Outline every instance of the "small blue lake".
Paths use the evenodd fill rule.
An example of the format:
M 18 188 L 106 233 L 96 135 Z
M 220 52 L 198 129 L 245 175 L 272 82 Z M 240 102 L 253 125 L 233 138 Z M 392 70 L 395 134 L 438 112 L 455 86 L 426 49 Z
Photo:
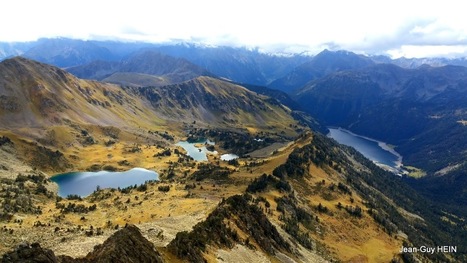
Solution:
M 182 141 L 178 142 L 176 145 L 181 147 L 186 151 L 188 156 L 192 157 L 195 161 L 206 161 L 208 160 L 207 155 L 209 154 L 216 155 L 219 153 L 216 151 L 211 151 L 207 150 L 206 145 L 214 145 L 216 144 L 208 139 L 206 140 L 202 140 L 194 142 Z M 235 154 L 228 153 L 220 156 L 221 161 L 228 161 L 239 158 L 239 156 Z
M 140 168 L 134 168 L 124 172 L 110 172 L 106 171 L 92 172 L 74 172 L 61 174 L 51 177 L 51 180 L 58 184 L 59 188 L 58 196 L 65 197 L 69 195 L 78 195 L 82 197 L 88 196 L 90 194 L 99 186 L 101 189 L 106 188 L 123 188 L 134 185 L 139 185 L 151 180 L 158 180 L 160 176 L 156 172 Z
M 203 140 L 201 141 L 195 142 L 181 141 L 176 144 L 177 145 L 181 147 L 186 151 L 187 151 L 187 155 L 191 157 L 196 161 L 207 161 L 207 153 L 217 154 L 217 152 L 212 152 L 208 151 L 204 145 L 208 144 L 209 145 L 214 145 L 214 142 L 207 140 Z M 196 146 L 202 145 L 204 146 L 198 147 Z
M 340 128 L 328 128 L 329 132 L 327 136 L 335 140 L 340 143 L 354 148 L 361 153 L 366 157 L 374 162 L 380 166 L 385 167 L 394 172 L 399 172 L 402 160 L 402 156 L 389 147 L 386 143 L 382 142 L 358 135 L 344 129 Z

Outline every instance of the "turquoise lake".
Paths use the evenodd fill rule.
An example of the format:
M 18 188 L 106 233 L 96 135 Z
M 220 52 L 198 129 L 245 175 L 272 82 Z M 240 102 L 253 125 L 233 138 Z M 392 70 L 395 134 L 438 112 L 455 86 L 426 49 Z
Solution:
M 74 172 L 61 174 L 51 177 L 51 180 L 58 184 L 59 188 L 58 196 L 65 197 L 69 195 L 78 195 L 82 197 L 88 196 L 90 194 L 99 186 L 101 189 L 106 188 L 123 188 L 134 185 L 139 185 L 151 180 L 158 180 L 160 176 L 156 172 L 140 168 L 134 168 L 124 172 L 110 172 L 106 171 L 92 172 Z

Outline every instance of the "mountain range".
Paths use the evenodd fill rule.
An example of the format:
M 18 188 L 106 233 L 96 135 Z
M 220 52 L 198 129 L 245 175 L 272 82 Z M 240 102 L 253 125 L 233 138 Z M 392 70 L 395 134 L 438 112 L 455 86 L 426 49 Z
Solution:
M 278 77 L 284 75 L 291 69 L 308 60 L 308 56 L 295 55 L 289 56 L 267 54 L 254 50 L 244 48 L 214 47 L 184 43 L 168 45 L 144 43 L 122 43 L 111 41 L 86 41 L 63 38 L 55 39 L 40 39 L 34 42 L 22 43 L 0 43 L 0 59 L 19 55 L 42 62 L 65 68 L 80 66 L 97 61 L 121 61 L 137 53 L 151 51 L 180 59 L 185 59 L 214 74 L 234 81 L 264 86 Z
M 333 52 L 325 50 L 315 56 L 309 61 L 295 68 L 289 73 L 282 77 L 277 79 L 268 85 L 269 87 L 281 90 L 290 93 L 303 86 L 309 82 L 323 77 L 329 74 L 345 70 L 362 68 L 376 64 L 370 58 L 347 51 L 341 51 Z
M 254 261 L 321 262 L 332 261 L 355 262 L 413 262 L 422 261 L 457 262 L 465 260 L 466 175 L 465 134 L 467 69 L 461 66 L 398 66 L 396 62 L 342 51 L 324 51 L 314 57 L 268 55 L 255 50 L 191 45 L 163 45 L 54 39 L 16 46 L 1 45 L 8 52 L 29 57 L 13 57 L 0 62 L 0 139 L 0 209 L 4 261 L 22 262 L 32 253 L 43 255 L 54 262 L 91 262 L 119 260 L 114 256 L 119 253 L 121 261 L 142 260 L 135 251 L 147 251 L 148 262 Z M 109 170 L 122 171 L 134 167 L 157 170 L 161 181 L 123 189 L 98 189 L 88 197 L 58 197 L 49 176 L 60 172 Z M 379 168 L 353 149 L 339 144 L 323 135 L 326 126 L 339 126 L 359 134 L 390 143 L 403 155 L 404 166 L 412 166 L 427 174 L 421 178 L 400 177 Z M 176 142 L 183 140 L 200 142 L 203 138 L 215 141 L 215 145 L 204 145 L 214 152 L 203 163 L 187 158 Z M 460 253 L 446 254 L 400 253 L 401 247 L 440 246 L 448 244 L 458 246 Z M 235 153 L 241 157 L 233 161 L 221 161 L 217 153 Z M 15 248 L 24 236 L 35 245 L 23 244 Z M 134 250 L 125 250 L 126 243 L 134 244 Z M 29 59 L 36 56 L 40 62 Z
M 193 64 L 185 59 L 173 57 L 152 51 L 143 51 L 132 55 L 128 58 L 118 62 L 110 61 L 94 61 L 88 64 L 67 68 L 67 71 L 78 77 L 86 79 L 91 79 L 128 86 L 158 86 L 179 83 L 200 76 L 215 76 L 202 68 Z
M 462 58 L 453 59 L 441 58 L 402 58 L 392 59 L 386 56 L 368 56 L 358 55 L 348 51 L 331 51 L 325 50 L 320 54 L 311 57 L 308 53 L 294 54 L 270 54 L 261 52 L 257 49 L 235 48 L 224 46 L 219 47 L 188 43 L 160 44 L 137 42 L 102 41 L 92 40 L 87 41 L 64 38 L 44 38 L 36 41 L 26 42 L 0 42 L 0 60 L 14 56 L 21 55 L 35 60 L 64 68 L 80 66 L 97 61 L 113 61 L 117 62 L 127 58 L 133 54 L 143 52 L 148 50 L 178 58 L 182 58 L 218 76 L 224 77 L 238 82 L 264 86 L 271 85 L 278 89 L 291 91 L 304 85 L 305 83 L 330 72 L 360 67 L 373 63 L 388 63 L 397 65 L 404 68 L 416 68 L 424 64 L 436 67 L 450 65 L 467 66 L 466 60 Z M 290 85 L 296 82 L 293 87 L 281 88 L 283 84 Z M 294 80 L 295 77 L 302 80 Z
M 309 83 L 297 92 L 294 97 L 302 105 L 307 105 L 305 110 L 326 125 L 345 127 L 359 134 L 385 141 L 397 146 L 396 150 L 404 156 L 404 165 L 421 168 L 433 177 L 446 176 L 441 180 L 451 181 L 443 188 L 429 194 L 438 197 L 443 196 L 445 201 L 454 199 L 465 204 L 466 196 L 462 189 L 465 189 L 466 177 L 458 175 L 464 170 L 467 157 L 465 151 L 466 137 L 462 135 L 466 132 L 463 120 L 467 118 L 467 110 L 465 102 L 467 101 L 467 69 L 459 66 L 447 66 L 439 67 L 423 66 L 416 69 L 406 69 L 390 64 L 379 64 L 363 69 L 337 72 Z
M 158 87 L 129 87 L 125 88 L 115 85 L 79 79 L 63 70 L 44 64 L 19 57 L 0 62 L 0 71 L 8 77 L 1 79 L 1 117 L 3 127 L 32 127 L 45 126 L 53 124 L 63 124 L 65 120 L 82 123 L 121 126 L 151 124 L 174 120 L 198 121 L 206 123 L 223 123 L 228 127 L 243 126 L 251 126 L 258 128 L 274 125 L 285 127 L 294 122 L 290 116 L 291 110 L 281 105 L 278 101 L 251 91 L 239 85 L 207 76 L 200 76 L 178 84 L 169 85 Z M 134 116 L 139 116 L 137 121 Z

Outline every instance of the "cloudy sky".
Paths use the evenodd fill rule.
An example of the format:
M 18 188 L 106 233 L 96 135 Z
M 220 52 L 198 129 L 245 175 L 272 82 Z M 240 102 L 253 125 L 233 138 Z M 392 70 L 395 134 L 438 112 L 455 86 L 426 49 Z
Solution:
M 307 51 L 315 53 L 325 48 L 333 50 L 342 49 L 369 54 L 382 54 L 398 57 L 402 56 L 411 57 L 444 56 L 452 57 L 467 56 L 467 17 L 461 1 L 445 0 L 441 1 L 395 0 L 391 1 L 343 0 L 302 1 L 294 0 L 280 1 L 246 0 L 184 0 L 154 1 L 132 0 L 128 1 L 86 0 L 70 0 L 66 1 L 52 0 L 8 0 L 1 3 L 0 20 L 0 41 L 26 41 L 44 37 L 67 37 L 85 39 L 113 39 L 158 42 L 187 41 L 215 45 L 226 45 L 256 47 L 268 52 L 298 52 Z

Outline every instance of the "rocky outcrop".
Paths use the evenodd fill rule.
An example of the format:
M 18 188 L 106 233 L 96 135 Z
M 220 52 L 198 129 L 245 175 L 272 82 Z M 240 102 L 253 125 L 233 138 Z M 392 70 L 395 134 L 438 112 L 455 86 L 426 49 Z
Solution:
M 141 233 L 137 227 L 133 225 L 127 225 L 126 227 L 118 231 L 106 240 L 103 244 L 95 246 L 93 251 L 83 258 L 76 259 L 66 256 L 56 256 L 52 250 L 43 248 L 38 243 L 30 244 L 21 244 L 18 248 L 11 252 L 3 255 L 2 263 L 111 263 L 160 263 L 164 262 L 160 253 L 155 248 L 153 244 L 143 237 Z
M 275 227 L 268 219 L 261 209 L 255 204 L 252 196 L 248 194 L 244 195 L 236 195 L 222 201 L 216 209 L 210 214 L 206 220 L 196 224 L 191 232 L 182 231 L 177 234 L 175 239 L 168 246 L 168 250 L 179 258 L 192 262 L 202 262 L 206 261 L 203 254 L 206 252 L 208 247 L 225 248 L 232 249 L 237 243 L 261 250 L 266 254 L 275 255 L 278 251 L 284 253 L 292 253 L 291 245 L 280 235 Z M 247 235 L 247 239 L 240 238 Z
M 37 243 L 31 244 L 21 244 L 13 251 L 2 256 L 2 263 L 17 263 L 15 262 L 22 263 L 55 263 L 59 262 L 57 258 L 52 250 L 43 248 Z
M 137 227 L 133 225 L 127 225 L 126 227 L 109 237 L 103 244 L 96 246 L 92 252 L 91 252 L 84 258 L 85 262 L 102 263 L 118 262 L 127 263 L 132 262 L 162 263 L 163 260 L 159 252 L 155 248 L 153 244 L 143 237 L 141 233 Z

